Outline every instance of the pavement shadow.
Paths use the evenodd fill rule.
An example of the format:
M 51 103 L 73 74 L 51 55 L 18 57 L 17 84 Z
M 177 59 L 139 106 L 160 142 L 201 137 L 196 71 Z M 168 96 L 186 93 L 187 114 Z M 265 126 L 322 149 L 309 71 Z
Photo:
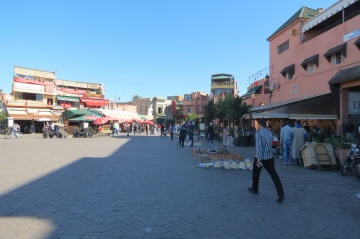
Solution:
M 143 150 L 148 150 L 154 145 L 149 143 L 152 138 L 131 137 L 129 141 L 119 148 L 109 157 L 101 158 L 84 157 L 79 160 L 18 188 L 0 197 L 0 238 L 97 238 L 96 232 L 104 223 L 121 202 L 126 199 L 126 195 L 138 184 L 142 182 L 144 176 L 148 173 L 149 162 L 139 155 L 139 140 L 144 141 Z M 46 231 L 38 220 L 44 220 L 49 223 Z

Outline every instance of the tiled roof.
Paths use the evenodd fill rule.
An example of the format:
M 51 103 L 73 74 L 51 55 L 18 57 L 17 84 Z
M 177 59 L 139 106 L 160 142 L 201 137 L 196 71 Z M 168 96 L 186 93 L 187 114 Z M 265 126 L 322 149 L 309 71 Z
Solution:
M 339 84 L 345 82 L 352 81 L 358 79 L 360 79 L 360 65 L 358 65 L 347 69 L 345 69 L 338 71 L 335 75 L 329 82 L 329 84 Z
M 270 36 L 269 36 L 267 40 L 268 40 L 280 32 L 293 23 L 297 20 L 301 18 L 309 19 L 315 16 L 317 12 L 318 11 L 307 7 L 303 7 L 300 9 L 291 17 L 281 26 Z

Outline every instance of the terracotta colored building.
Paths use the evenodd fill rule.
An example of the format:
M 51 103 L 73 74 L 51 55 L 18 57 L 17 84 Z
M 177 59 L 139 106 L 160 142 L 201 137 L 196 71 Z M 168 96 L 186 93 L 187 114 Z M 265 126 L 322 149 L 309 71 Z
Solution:
M 190 94 L 184 94 L 183 107 L 183 114 L 186 115 L 190 113 L 198 114 L 202 114 L 204 111 L 204 106 L 208 104 L 209 100 L 209 98 L 208 94 L 201 92 L 193 92 Z
M 360 1 L 348 0 L 343 0 L 337 2 L 325 10 L 321 9 L 316 10 L 304 7 L 297 12 L 268 38 L 270 45 L 270 75 L 250 85 L 244 101 L 254 106 L 251 111 L 252 118 L 269 118 L 315 120 L 319 124 L 325 122 L 329 126 L 336 128 L 339 134 L 343 132 L 344 124 L 351 123 L 355 125 L 360 125 L 360 46 Z

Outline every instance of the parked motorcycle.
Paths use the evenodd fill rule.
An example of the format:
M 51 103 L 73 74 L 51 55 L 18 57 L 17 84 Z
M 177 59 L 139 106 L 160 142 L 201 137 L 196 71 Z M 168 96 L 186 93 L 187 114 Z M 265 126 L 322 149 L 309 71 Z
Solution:
M 359 180 L 360 178 L 360 145 L 352 144 L 347 157 L 346 160 L 341 167 L 340 171 L 341 175 L 345 175 L 348 172 L 352 171 Z

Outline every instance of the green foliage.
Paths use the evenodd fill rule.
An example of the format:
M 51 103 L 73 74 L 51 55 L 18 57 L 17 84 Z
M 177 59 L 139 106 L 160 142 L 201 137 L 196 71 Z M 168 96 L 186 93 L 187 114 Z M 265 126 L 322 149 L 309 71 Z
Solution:
M 189 113 L 185 119 L 187 121 L 195 121 L 201 118 L 201 115 L 196 114 L 192 113 Z
M 133 96 L 131 101 L 133 102 L 135 100 L 143 98 L 142 97 L 138 95 L 135 95 Z
M 3 111 L 4 112 L 0 112 L 0 122 L 1 124 L 5 124 L 5 123 L 7 116 L 5 112 Z
M 237 125 L 239 124 L 240 120 L 243 116 L 249 112 L 250 106 L 243 102 L 241 98 L 237 96 L 236 97 L 231 95 L 228 95 L 224 100 L 220 99 L 217 103 L 213 105 L 213 101 L 210 101 L 208 105 L 205 109 L 205 116 L 206 122 L 210 122 L 212 120 L 216 118 L 220 120 L 221 121 L 233 122 Z
M 229 134 L 230 136 L 235 137 L 235 128 L 234 127 L 230 127 L 229 130 Z
M 205 122 L 207 125 L 211 122 L 216 118 L 216 108 L 213 100 L 212 98 L 206 106 L 204 106 L 204 118 Z

